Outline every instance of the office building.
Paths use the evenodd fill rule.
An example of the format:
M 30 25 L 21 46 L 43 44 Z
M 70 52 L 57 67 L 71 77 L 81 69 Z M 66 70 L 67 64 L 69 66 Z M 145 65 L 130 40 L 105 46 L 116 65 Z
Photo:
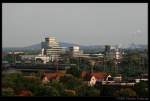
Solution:
M 62 51 L 62 49 L 59 45 L 59 44 L 56 39 L 55 37 L 47 37 L 46 39 L 45 37 L 45 42 L 40 43 L 42 44 L 42 48 L 44 48 L 44 55 L 49 56 L 51 61 L 59 60 L 60 59 L 60 55 Z
M 70 55 L 74 57 L 79 57 L 79 55 L 80 55 L 84 52 L 82 51 L 81 51 L 79 46 L 74 46 L 69 48 L 70 50 Z

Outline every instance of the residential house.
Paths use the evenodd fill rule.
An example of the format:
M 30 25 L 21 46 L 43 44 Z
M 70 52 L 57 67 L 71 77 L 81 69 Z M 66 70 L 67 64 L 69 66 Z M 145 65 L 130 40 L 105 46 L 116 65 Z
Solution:
M 94 73 L 90 73 L 89 78 L 89 86 L 94 86 L 96 83 L 101 82 L 105 80 L 107 78 L 108 74 L 103 72 L 92 72 Z
M 58 72 L 54 72 L 44 73 L 42 77 L 42 82 L 45 84 L 53 80 L 59 80 L 59 78 L 64 76 L 66 74 L 63 72 L 56 71 Z
M 110 75 L 108 75 L 105 80 L 102 81 L 102 85 L 106 84 L 110 84 L 115 82 L 113 77 Z

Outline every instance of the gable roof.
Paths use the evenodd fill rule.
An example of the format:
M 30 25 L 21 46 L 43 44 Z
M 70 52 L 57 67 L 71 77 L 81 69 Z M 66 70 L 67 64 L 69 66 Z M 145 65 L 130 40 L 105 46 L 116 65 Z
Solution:
M 44 73 L 42 79 L 45 77 L 47 77 L 48 80 L 51 80 L 56 79 L 60 77 L 64 76 L 65 73 L 61 72 L 53 72 L 49 73 Z
M 89 81 L 93 75 L 97 80 L 107 79 L 105 78 L 109 75 L 107 73 L 103 72 L 95 72 L 91 73 L 91 72 L 82 71 L 80 74 L 80 77 L 83 78 L 87 78 Z
M 107 73 L 101 72 L 94 72 L 90 74 L 90 79 L 93 75 L 97 80 L 101 80 L 106 78 L 107 77 Z
M 81 71 L 80 73 L 80 77 L 83 78 L 87 75 L 87 72 L 85 71 Z

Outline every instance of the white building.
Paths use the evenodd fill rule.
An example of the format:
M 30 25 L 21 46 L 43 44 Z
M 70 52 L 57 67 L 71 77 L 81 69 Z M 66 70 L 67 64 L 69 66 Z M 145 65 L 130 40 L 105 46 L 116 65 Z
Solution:
M 22 61 L 23 60 L 34 60 L 37 55 L 20 55 Z
M 59 60 L 61 52 L 62 52 L 62 48 L 60 47 L 58 42 L 57 41 L 55 37 L 47 37 L 46 39 L 45 37 L 45 42 L 40 43 L 42 44 L 42 48 L 44 48 L 44 55 L 50 56 L 49 57 L 49 58 L 51 61 L 58 60 Z
M 47 56 L 36 56 L 35 59 L 36 63 L 39 59 L 40 61 L 41 62 L 45 64 L 48 62 L 49 62 L 50 58 Z
M 83 51 L 81 51 L 79 46 L 74 46 L 69 48 L 70 50 L 70 54 L 74 57 L 78 57 L 82 55 L 83 55 Z

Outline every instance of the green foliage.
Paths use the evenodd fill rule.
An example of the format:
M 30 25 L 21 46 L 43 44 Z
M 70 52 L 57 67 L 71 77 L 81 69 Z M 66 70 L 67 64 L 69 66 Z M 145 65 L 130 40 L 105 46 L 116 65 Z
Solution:
M 14 89 L 15 94 L 17 94 L 20 90 L 24 90 L 24 89 L 28 90 L 32 92 L 33 96 L 58 96 L 60 95 L 59 90 L 62 87 L 58 85 L 58 81 L 57 83 L 55 82 L 54 81 L 51 85 L 47 86 L 42 85 L 39 79 L 32 79 L 32 80 L 24 78 L 23 75 L 14 73 L 13 74 L 5 75 L 2 80 L 2 85 L 5 87 L 10 87 Z M 12 90 L 7 89 L 9 90 L 4 90 L 3 93 L 3 95 L 10 95 L 11 93 L 10 91 Z
M 137 93 L 138 96 L 143 96 L 146 97 L 144 96 L 148 97 L 149 90 L 148 89 L 149 87 L 148 82 L 142 81 L 140 81 L 140 82 L 136 84 L 134 88 Z
M 116 91 L 116 92 L 113 93 L 114 96 L 126 96 L 127 97 L 132 96 L 136 96 L 136 93 L 133 89 L 129 88 L 121 88 L 121 89 Z
M 113 96 L 114 91 L 119 90 L 121 88 L 118 86 L 109 86 L 105 85 L 107 86 L 102 86 L 100 87 L 101 91 L 101 95 L 104 96 Z
M 47 86 L 39 85 L 38 86 L 36 89 L 35 88 L 33 92 L 34 96 L 59 96 L 60 95 L 58 90 L 55 88 L 51 86 Z
M 15 94 L 14 95 L 14 90 L 11 88 L 2 88 L 2 96 L 14 96 Z
M 11 87 L 15 89 L 20 89 L 20 88 L 23 84 L 23 78 L 21 74 L 15 73 L 11 73 L 13 74 L 8 74 L 3 77 L 2 80 L 2 85 L 6 86 L 7 87 Z
M 61 95 L 64 96 L 76 96 L 76 91 L 75 90 L 71 90 L 65 89 L 63 94 Z
M 48 84 L 49 86 L 54 87 L 58 92 L 59 90 L 60 95 L 63 95 L 64 93 L 65 86 L 63 85 L 64 84 L 56 80 L 54 80 Z
M 90 87 L 84 84 L 81 85 L 81 86 L 77 88 L 77 92 L 78 96 L 100 96 L 100 89 L 97 89 L 93 87 Z
M 68 69 L 66 73 L 68 74 L 72 74 L 73 76 L 78 77 L 80 76 L 80 72 L 81 72 L 80 68 L 76 67 L 70 67 L 72 68 Z
M 9 63 L 13 63 L 14 61 L 14 57 L 11 55 L 7 55 L 3 57 L 2 60 L 4 61 L 8 61 Z
M 81 85 L 82 81 L 81 83 L 81 80 L 78 79 L 71 75 L 67 75 L 65 76 L 60 78 L 60 82 L 64 84 L 65 88 L 70 89 L 74 89 L 80 85 Z

